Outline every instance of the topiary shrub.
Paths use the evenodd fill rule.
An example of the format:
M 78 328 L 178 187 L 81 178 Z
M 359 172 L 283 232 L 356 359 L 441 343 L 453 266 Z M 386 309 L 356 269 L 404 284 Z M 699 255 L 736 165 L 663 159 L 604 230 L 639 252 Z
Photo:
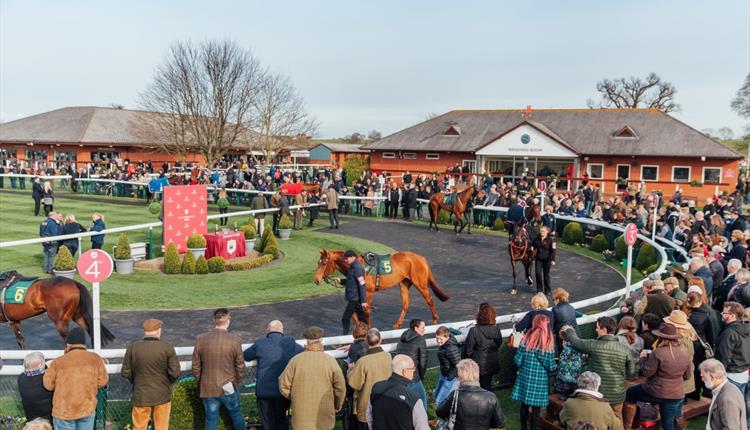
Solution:
M 581 224 L 574 222 L 569 222 L 563 230 L 562 241 L 567 244 L 571 245 L 583 243 L 583 230 Z
M 225 271 L 225 261 L 223 257 L 219 256 L 215 256 L 207 260 L 208 268 L 210 273 L 221 273 Z
M 287 214 L 283 214 L 285 215 L 282 215 L 279 221 L 279 229 L 291 229 L 293 228 L 293 224 L 291 220 Z
M 269 228 L 265 228 L 262 235 L 260 237 L 256 242 L 254 247 L 254 251 L 255 250 L 259 252 L 262 253 L 267 241 L 268 241 L 269 233 Z
M 640 249 L 637 257 L 635 261 L 635 266 L 638 270 L 643 271 L 649 267 L 658 264 L 659 259 L 656 251 L 651 245 L 647 243 L 643 243 Z
M 179 274 L 181 270 L 181 266 L 180 257 L 175 244 L 171 243 L 167 246 L 167 249 L 164 255 L 164 272 L 167 274 Z
M 216 203 L 218 207 L 218 208 L 223 209 L 229 208 L 230 204 L 229 200 L 225 197 L 220 197 L 222 198 L 217 199 Z
M 114 259 L 119 260 L 127 260 L 131 258 L 131 250 L 129 241 L 126 235 L 123 233 L 118 236 L 117 244 L 114 250 Z
M 69 249 L 64 245 L 63 245 L 58 248 L 58 251 L 53 264 L 56 271 L 70 271 L 76 269 L 76 264 L 74 259 Z
M 181 274 L 195 274 L 196 270 L 196 262 L 192 252 L 189 251 L 184 254 L 181 269 Z
M 627 258 L 627 244 L 626 244 L 623 236 L 621 235 L 616 239 L 615 244 L 615 257 L 619 260 L 623 260 Z
M 657 263 L 656 263 L 652 265 L 643 270 L 642 273 L 645 275 L 643 276 L 650 274 L 654 272 L 658 269 L 659 264 Z
M 251 240 L 255 238 L 257 233 L 256 230 L 254 223 L 250 223 L 252 224 L 246 224 L 239 227 L 239 229 L 244 235 L 245 240 Z
M 153 202 L 149 204 L 148 209 L 151 214 L 156 215 L 160 213 L 161 211 L 161 206 L 159 202 Z
M 271 229 L 265 229 L 264 234 L 265 238 L 262 250 L 263 255 L 271 255 L 275 259 L 279 258 L 280 254 L 280 250 L 278 242 L 274 234 L 272 234 Z
M 198 274 L 208 274 L 209 272 L 208 264 L 206 258 L 205 260 L 205 256 L 201 255 L 198 259 L 195 264 L 195 273 Z
M 494 222 L 492 228 L 495 231 L 504 231 L 505 227 L 503 220 L 499 218 L 497 218 Z
M 438 214 L 437 215 L 437 220 L 436 220 L 438 224 L 448 224 L 450 221 L 450 213 L 444 210 L 439 210 Z
M 275 258 L 271 254 L 258 257 L 246 262 L 226 264 L 225 268 L 228 271 L 238 271 L 249 270 L 261 266 L 270 262 Z
M 193 233 L 188 237 L 187 242 L 187 248 L 206 248 L 206 241 L 205 237 L 201 234 L 197 233 Z
M 608 249 L 609 249 L 609 242 L 603 234 L 597 234 L 593 239 L 590 248 L 592 251 L 600 253 Z

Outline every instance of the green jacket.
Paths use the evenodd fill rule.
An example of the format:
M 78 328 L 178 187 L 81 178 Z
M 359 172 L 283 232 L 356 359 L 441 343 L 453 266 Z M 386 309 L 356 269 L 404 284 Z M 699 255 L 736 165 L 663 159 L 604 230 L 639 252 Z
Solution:
M 565 337 L 574 349 L 588 355 L 587 370 L 597 373 L 601 378 L 601 385 L 599 390 L 611 405 L 621 403 L 626 399 L 624 381 L 635 374 L 635 365 L 628 348 L 620 343 L 614 335 L 606 335 L 596 339 L 580 339 L 572 329 L 565 332 Z
M 605 399 L 600 399 L 592 395 L 578 391 L 575 395 L 567 399 L 564 404 L 559 416 L 561 422 L 566 429 L 571 430 L 575 428 L 575 423 L 581 420 L 591 422 L 598 430 L 621 430 L 623 427 L 622 423 Z
M 269 208 L 265 195 L 261 194 L 257 194 L 253 199 L 251 203 L 251 210 L 260 210 Z M 255 214 L 255 219 L 264 219 L 267 213 Z
M 172 395 L 172 385 L 180 375 L 180 364 L 174 348 L 168 343 L 153 337 L 148 337 L 133 342 L 128 346 L 123 360 L 121 373 L 123 377 L 133 382 L 132 406 L 154 406 L 170 402 Z

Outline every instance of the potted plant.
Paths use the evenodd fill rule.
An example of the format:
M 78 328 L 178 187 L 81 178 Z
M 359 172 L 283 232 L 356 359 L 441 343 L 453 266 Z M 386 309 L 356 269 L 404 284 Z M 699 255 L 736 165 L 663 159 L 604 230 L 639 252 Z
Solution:
M 200 256 L 204 256 L 206 248 L 207 243 L 205 237 L 201 234 L 197 233 L 193 233 L 188 237 L 187 242 L 187 247 L 193 255 L 193 257 L 197 260 Z
M 247 253 L 254 248 L 256 241 L 256 229 L 254 224 L 251 219 L 250 223 L 240 226 L 239 231 L 243 232 L 246 246 Z
M 288 240 L 290 236 L 293 227 L 293 223 L 286 213 L 280 217 L 279 223 L 279 238 L 282 240 Z
M 121 274 L 128 274 L 133 272 L 134 261 L 131 257 L 131 250 L 129 240 L 125 234 L 120 234 L 116 245 L 113 252 L 116 271 Z
M 64 277 L 71 279 L 74 279 L 76 265 L 73 257 L 69 250 L 66 246 L 63 245 L 59 247 L 58 252 L 54 261 L 54 275 Z

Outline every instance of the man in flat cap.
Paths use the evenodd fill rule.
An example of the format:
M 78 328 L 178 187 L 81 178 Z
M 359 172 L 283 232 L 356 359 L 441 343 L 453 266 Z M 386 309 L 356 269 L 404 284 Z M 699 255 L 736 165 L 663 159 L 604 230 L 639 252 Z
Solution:
M 291 400 L 292 420 L 292 427 L 296 430 L 329 430 L 334 428 L 336 412 L 343 406 L 346 393 L 345 379 L 341 369 L 333 357 L 324 352 L 322 340 L 324 334 L 323 329 L 314 326 L 306 328 L 303 335 L 307 342 L 304 352 L 293 357 L 279 378 L 279 388 L 281 395 Z
M 172 385 L 180 375 L 180 365 L 175 350 L 172 345 L 160 339 L 162 332 L 162 321 L 155 319 L 149 319 L 143 322 L 144 338 L 133 342 L 128 346 L 123 360 L 121 374 L 133 384 L 132 405 L 132 422 L 135 430 L 147 430 L 150 417 L 153 411 L 153 430 L 168 430 L 171 408 Z

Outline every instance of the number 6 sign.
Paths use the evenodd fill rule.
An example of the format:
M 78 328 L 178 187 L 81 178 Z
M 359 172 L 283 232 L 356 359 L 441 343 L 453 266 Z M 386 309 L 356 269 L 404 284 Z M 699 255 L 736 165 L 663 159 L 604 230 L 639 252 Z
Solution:
M 112 274 L 113 268 L 113 261 L 108 253 L 100 249 L 91 249 L 80 256 L 77 263 L 77 270 L 80 276 L 85 280 L 92 283 L 97 282 L 101 282 L 107 279 Z

